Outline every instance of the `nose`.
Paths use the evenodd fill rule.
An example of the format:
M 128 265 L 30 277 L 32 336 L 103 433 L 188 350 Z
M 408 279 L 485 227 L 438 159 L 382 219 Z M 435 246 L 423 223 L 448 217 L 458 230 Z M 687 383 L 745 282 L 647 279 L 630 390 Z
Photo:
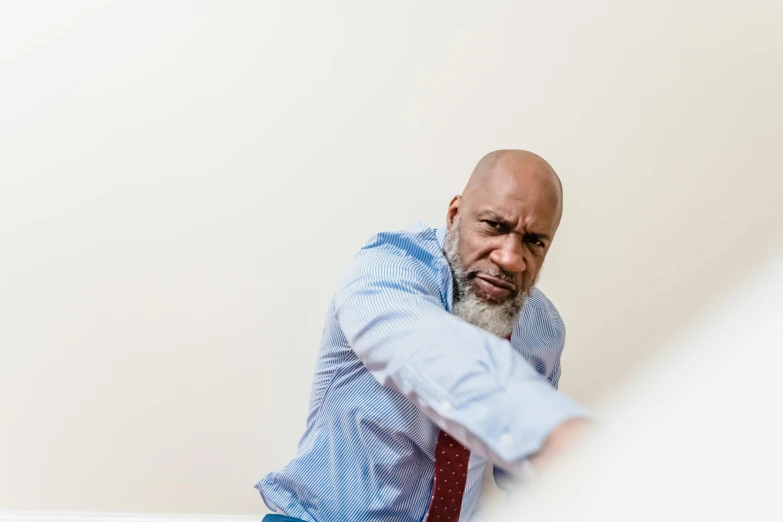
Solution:
M 506 272 L 512 274 L 518 274 L 526 271 L 526 262 L 524 256 L 524 250 L 517 236 L 512 233 L 502 237 L 502 241 L 490 254 L 489 259 L 501 269 Z

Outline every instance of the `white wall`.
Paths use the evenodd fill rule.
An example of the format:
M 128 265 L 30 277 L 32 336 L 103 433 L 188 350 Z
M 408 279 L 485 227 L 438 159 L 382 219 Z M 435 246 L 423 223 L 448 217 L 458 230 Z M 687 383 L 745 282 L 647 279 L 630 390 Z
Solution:
M 779 1 L 609 2 L 111 2 L 1 2 L 0 16 L 0 509 L 261 513 L 253 482 L 290 458 L 303 428 L 310 378 L 327 303 L 346 262 L 372 233 L 421 219 L 437 226 L 480 155 L 495 148 L 522 147 L 541 153 L 556 167 L 566 186 L 566 214 L 541 284 L 560 308 L 569 330 L 562 389 L 591 405 L 665 339 L 746 273 L 783 234 L 781 210 L 783 6 Z

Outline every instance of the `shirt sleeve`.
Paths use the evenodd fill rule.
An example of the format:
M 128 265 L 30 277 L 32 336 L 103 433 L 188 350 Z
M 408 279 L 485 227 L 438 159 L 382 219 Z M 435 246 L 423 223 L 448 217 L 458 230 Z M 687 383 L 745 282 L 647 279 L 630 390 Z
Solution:
M 494 465 L 493 472 L 493 477 L 499 489 L 509 493 L 517 491 L 524 485 L 525 479 L 515 473 Z M 561 367 L 560 363 L 563 346 L 562 342 L 553 369 L 548 378 L 548 380 L 555 390 L 558 388 L 561 371 Z
M 512 348 L 510 343 L 464 321 L 448 312 L 443 303 L 441 275 L 432 265 L 399 245 L 377 242 L 364 248 L 354 260 L 334 300 L 335 314 L 350 346 L 379 383 L 402 393 L 436 424 L 473 451 L 508 469 L 518 469 L 526 457 L 536 452 L 553 429 L 568 418 L 585 415 L 584 410 L 565 396 L 561 395 Z

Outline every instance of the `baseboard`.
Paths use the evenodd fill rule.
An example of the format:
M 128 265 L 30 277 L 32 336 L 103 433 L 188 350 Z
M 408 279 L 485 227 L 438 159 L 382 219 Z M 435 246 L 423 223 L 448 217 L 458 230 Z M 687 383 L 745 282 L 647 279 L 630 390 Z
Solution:
M 68 512 L 18 512 L 12 511 L 6 512 L 0 511 L 0 522 L 260 522 L 264 515 L 215 515 L 193 514 L 165 514 L 143 513 L 90 513 Z

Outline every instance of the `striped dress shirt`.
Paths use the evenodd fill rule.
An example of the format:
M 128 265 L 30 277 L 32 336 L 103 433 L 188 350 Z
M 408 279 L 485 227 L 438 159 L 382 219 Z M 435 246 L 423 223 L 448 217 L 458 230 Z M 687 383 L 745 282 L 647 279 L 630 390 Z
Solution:
M 312 386 L 306 428 L 293 461 L 280 470 L 268 474 L 256 485 L 269 509 L 311 522 L 420 522 L 427 511 L 432 486 L 434 450 L 441 427 L 471 450 L 467 480 L 460 520 L 468 521 L 476 512 L 486 466 L 495 464 L 495 479 L 502 488 L 511 477 L 502 469 L 517 469 L 529 455 L 537 451 L 551 430 L 566 419 L 583 414 L 583 409 L 555 390 L 560 376 L 560 360 L 566 332 L 557 310 L 539 290 L 534 289 L 519 315 L 510 343 L 452 315 L 453 279 L 443 250 L 446 228 L 433 229 L 418 222 L 406 230 L 376 234 L 356 255 L 330 305 Z

